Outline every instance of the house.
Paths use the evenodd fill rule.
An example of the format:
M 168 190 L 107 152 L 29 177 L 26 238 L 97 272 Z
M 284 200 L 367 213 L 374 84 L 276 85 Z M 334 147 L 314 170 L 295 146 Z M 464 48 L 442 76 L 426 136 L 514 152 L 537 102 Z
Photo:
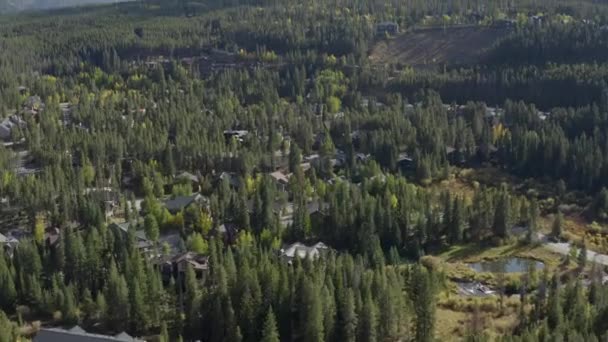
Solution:
M 529 17 L 529 23 L 532 25 L 538 26 L 542 26 L 543 22 L 543 16 L 538 15 L 534 15 Z
M 370 154 L 358 153 L 356 153 L 355 156 L 355 160 L 360 163 L 364 163 L 368 161 L 370 157 Z
M 45 243 L 50 247 L 53 248 L 58 244 L 60 237 L 60 232 L 59 228 L 50 228 L 45 231 L 44 238 Z
M 224 131 L 224 135 L 228 143 L 229 142 L 233 139 L 233 138 L 240 142 L 243 142 L 245 138 L 249 133 L 247 130 L 235 130 L 229 129 L 231 130 L 226 130 Z
M 173 271 L 175 275 L 184 274 L 189 264 L 193 269 L 198 278 L 204 277 L 207 273 L 209 269 L 209 257 L 205 256 L 192 252 L 187 252 L 180 254 L 176 255 L 171 261 Z
M 414 168 L 415 166 L 414 160 L 406 153 L 404 152 L 399 154 L 396 162 L 399 169 L 404 170 L 410 170 Z
M 19 243 L 19 240 L 12 236 L 7 236 L 0 233 L 0 245 L 9 256 L 12 256 Z
M 446 146 L 445 150 L 446 152 L 446 156 L 448 161 L 453 164 L 457 164 L 461 165 L 465 163 L 466 161 L 464 154 L 459 150 L 451 146 Z
M 158 244 L 163 252 L 164 254 L 165 249 L 169 249 L 168 250 L 167 256 L 172 257 L 176 255 L 185 251 L 185 244 L 181 236 L 178 232 L 172 232 L 168 233 L 164 233 L 160 235 L 158 240 Z
M 72 105 L 68 102 L 62 102 L 64 103 L 59 103 L 59 108 L 62 114 L 62 116 L 61 121 L 64 126 L 69 126 L 72 122 Z
M 281 171 L 277 171 L 270 173 L 270 175 L 269 175 L 274 182 L 276 186 L 277 189 L 281 191 L 286 191 L 287 188 L 289 184 L 289 179 L 290 175 L 286 175 Z
M 200 182 L 199 177 L 193 174 L 186 171 L 183 172 L 175 176 L 175 179 L 181 182 L 188 182 L 192 185 L 193 191 L 198 192 L 196 191 L 200 191 Z
M 226 172 L 222 172 L 217 178 L 218 182 L 220 182 L 227 181 L 232 188 L 239 188 L 241 183 L 240 179 L 238 177 L 235 173 Z
M 217 228 L 217 231 L 218 235 L 222 237 L 223 241 L 227 244 L 232 244 L 236 242 L 238 235 L 238 228 L 236 224 L 232 223 L 224 223 Z
M 89 188 L 85 189 L 85 194 L 94 200 L 101 204 L 102 204 L 105 216 L 107 218 L 113 217 L 116 211 L 118 210 L 120 201 L 120 195 L 119 191 L 108 187 L 101 188 Z
M 397 23 L 388 21 L 386 22 L 378 23 L 376 26 L 376 35 L 381 36 L 390 35 L 394 35 L 398 33 L 399 33 L 399 26 Z
M 134 231 L 134 245 L 140 252 L 147 253 L 151 251 L 153 244 L 147 237 L 144 230 L 138 230 L 129 222 L 124 222 L 120 223 L 113 223 L 109 226 L 124 237 L 122 238 L 128 239 L 129 233 L 133 228 Z
M 164 202 L 165 207 L 173 214 L 174 214 L 183 210 L 194 204 L 202 204 L 207 201 L 202 195 L 198 194 L 194 194 L 189 196 L 177 196 L 173 198 L 169 199 Z
M 31 96 L 24 102 L 23 106 L 28 109 L 37 111 L 43 108 L 44 104 L 40 97 L 41 96 Z
M 33 342 L 104 342 L 108 341 L 129 342 L 143 342 L 143 340 L 134 338 L 124 332 L 113 336 L 109 335 L 96 334 L 88 333 L 78 325 L 68 330 L 57 328 L 43 328 L 38 331 L 33 339 Z
M 10 139 L 12 135 L 12 130 L 14 126 L 14 124 L 7 118 L 0 123 L 0 138 L 4 140 L 10 140 Z
M 10 140 L 12 138 L 13 130 L 18 127 L 22 127 L 21 128 L 25 127 L 25 123 L 19 116 L 15 115 L 11 115 L 3 120 L 0 124 L 0 139 L 6 140 Z
M 493 26 L 497 28 L 512 28 L 516 26 L 517 22 L 516 20 L 510 19 L 498 19 L 493 22 Z
M 320 257 L 328 251 L 329 249 L 324 243 L 320 242 L 312 246 L 308 246 L 299 242 L 297 242 L 290 245 L 285 246 L 281 249 L 280 254 L 281 258 L 286 261 L 291 263 L 294 258 L 304 259 L 305 258 L 316 259 Z
M 309 162 L 303 162 L 300 164 L 300 168 L 301 168 L 303 172 L 306 172 L 310 170 L 311 168 L 311 163 Z

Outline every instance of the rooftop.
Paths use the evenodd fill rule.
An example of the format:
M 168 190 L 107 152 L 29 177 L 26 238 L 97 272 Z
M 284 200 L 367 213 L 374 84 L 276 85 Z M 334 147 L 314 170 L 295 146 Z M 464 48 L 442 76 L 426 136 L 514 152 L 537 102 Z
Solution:
M 199 194 L 195 194 L 188 196 L 177 196 L 174 198 L 165 201 L 164 203 L 166 207 L 169 211 L 179 211 L 190 205 L 195 202 L 201 199 L 203 197 Z
M 284 247 L 281 252 L 281 255 L 290 259 L 292 259 L 297 256 L 297 257 L 302 259 L 307 257 L 310 258 L 318 258 L 321 254 L 322 251 L 328 250 L 328 248 L 323 242 L 319 242 L 312 246 L 308 246 L 298 242 L 289 245 Z

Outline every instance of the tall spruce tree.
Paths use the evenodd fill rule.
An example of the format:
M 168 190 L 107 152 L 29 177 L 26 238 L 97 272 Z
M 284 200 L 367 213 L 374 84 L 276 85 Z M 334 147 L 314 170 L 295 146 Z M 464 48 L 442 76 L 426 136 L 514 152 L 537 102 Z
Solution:
M 278 332 L 275 315 L 271 307 L 270 307 L 266 316 L 262 330 L 262 334 L 260 342 L 280 342 L 279 334 Z

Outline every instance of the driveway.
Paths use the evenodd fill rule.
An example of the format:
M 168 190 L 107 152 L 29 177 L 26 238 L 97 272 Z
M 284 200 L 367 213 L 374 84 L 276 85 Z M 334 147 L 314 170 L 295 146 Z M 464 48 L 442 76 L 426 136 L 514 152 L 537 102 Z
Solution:
M 567 242 L 550 242 L 549 237 L 541 233 L 538 233 L 539 240 L 544 246 L 550 250 L 559 254 L 565 255 L 569 255 L 571 247 L 571 243 Z M 591 250 L 587 250 L 587 257 L 588 261 L 603 265 L 608 267 L 608 255 L 597 253 Z

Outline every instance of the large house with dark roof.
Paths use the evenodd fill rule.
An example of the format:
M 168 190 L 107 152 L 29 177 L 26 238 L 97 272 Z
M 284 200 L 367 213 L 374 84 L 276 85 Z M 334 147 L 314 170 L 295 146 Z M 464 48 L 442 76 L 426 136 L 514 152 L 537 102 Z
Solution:
M 164 202 L 165 207 L 173 214 L 179 212 L 196 203 L 201 203 L 206 199 L 202 195 L 198 194 L 187 196 L 177 196 L 173 198 L 169 199 Z
M 116 229 L 114 230 L 120 233 L 125 237 L 127 237 L 131 229 L 135 229 L 134 233 L 135 241 L 135 247 L 141 252 L 147 253 L 151 251 L 153 244 L 147 237 L 144 230 L 138 230 L 129 222 L 124 222 L 120 223 L 114 223 L 110 225 L 110 227 Z

